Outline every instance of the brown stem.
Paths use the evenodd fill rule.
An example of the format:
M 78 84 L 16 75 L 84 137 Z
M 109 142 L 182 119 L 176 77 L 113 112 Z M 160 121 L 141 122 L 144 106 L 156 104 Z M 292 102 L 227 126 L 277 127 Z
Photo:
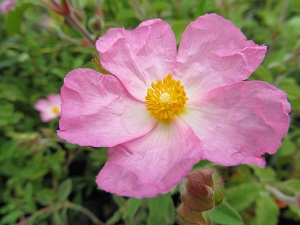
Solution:
M 105 21 L 103 12 L 102 7 L 102 1 L 100 0 L 95 0 L 95 4 L 97 9 L 96 12 L 96 18 L 99 20 L 101 29 L 105 26 Z
M 91 35 L 84 26 L 81 25 L 81 24 L 74 15 L 71 9 L 69 13 L 70 14 L 62 14 L 62 16 L 64 16 L 68 23 L 69 23 L 75 27 L 86 39 L 91 46 L 94 46 L 95 42 L 91 36 Z M 51 1 L 55 8 L 60 8 L 60 6 L 55 0 L 51 0 Z M 67 6 L 70 7 L 70 6 L 71 5 Z
M 88 31 L 82 26 L 73 14 L 69 14 L 71 15 L 65 15 L 65 19 L 77 29 L 86 39 L 91 46 L 94 46 L 95 42 Z
M 28 217 L 16 224 L 14 225 L 25 225 L 31 220 L 47 212 L 52 211 L 54 207 L 52 206 L 48 206 L 50 207 L 46 207 L 41 209 L 35 213 Z M 63 204 L 62 203 L 56 206 L 59 209 L 63 207 Z
M 28 217 L 16 224 L 14 225 L 25 225 L 31 220 L 47 212 L 51 211 L 55 209 L 59 209 L 66 208 L 73 209 L 79 211 L 87 216 L 94 224 L 99 225 L 105 225 L 105 223 L 104 223 L 97 218 L 91 211 L 84 207 L 70 202 L 65 202 L 57 205 L 53 206 L 46 207 L 41 209 L 35 213 Z

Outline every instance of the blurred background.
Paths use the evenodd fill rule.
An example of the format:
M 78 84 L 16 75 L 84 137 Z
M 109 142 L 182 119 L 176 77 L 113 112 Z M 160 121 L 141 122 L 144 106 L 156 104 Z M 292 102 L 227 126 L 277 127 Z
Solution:
M 107 159 L 105 149 L 79 146 L 67 143 L 59 139 L 56 134 L 59 118 L 43 122 L 35 104 L 40 98 L 47 102 L 48 94 L 59 94 L 64 78 L 69 71 L 78 68 L 97 68 L 97 52 L 93 43 L 111 27 L 124 27 L 132 30 L 142 21 L 153 18 L 161 18 L 172 26 L 178 43 L 186 26 L 200 15 L 214 12 L 232 21 L 236 27 L 240 28 L 247 38 L 258 44 L 268 45 L 268 51 L 264 61 L 250 78 L 266 81 L 285 91 L 292 106 L 290 129 L 276 155 L 267 156 L 267 166 L 263 169 L 248 164 L 229 168 L 216 165 L 203 160 L 194 167 L 215 167 L 226 184 L 220 191 L 226 195 L 227 207 L 216 207 L 212 214 L 212 224 L 252 225 L 300 224 L 300 80 L 300 1 L 294 0 L 85 0 L 7 0 L 1 1 L 0 26 L 0 224 L 28 224 L 51 225 L 120 224 L 133 225 L 137 224 L 158 225 L 175 224 L 175 208 L 181 202 L 177 187 L 168 194 L 156 198 L 140 200 L 115 196 L 98 189 L 94 179 Z

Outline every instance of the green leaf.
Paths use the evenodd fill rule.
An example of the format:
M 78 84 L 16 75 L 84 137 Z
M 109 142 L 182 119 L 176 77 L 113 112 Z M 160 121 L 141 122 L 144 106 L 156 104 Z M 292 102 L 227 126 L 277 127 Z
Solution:
M 270 70 L 268 70 L 268 69 L 261 66 L 262 67 L 258 67 L 252 75 L 251 74 L 250 80 L 256 80 L 256 79 L 268 82 L 268 83 L 272 83 L 273 81 L 273 80 Z
M 126 200 L 122 197 L 115 195 L 113 195 L 113 198 L 115 202 L 119 207 L 120 208 L 125 206 L 126 204 Z
M 33 191 L 33 186 L 31 182 L 28 182 L 25 187 L 24 192 L 24 199 L 28 205 L 29 204 L 32 203 L 33 199 L 34 189 Z
M 292 192 L 297 195 L 299 195 L 300 193 L 300 179 L 291 179 L 289 180 L 284 182 L 282 186 L 284 189 L 290 192 Z
M 23 14 L 26 9 L 30 4 L 29 4 L 25 3 L 27 4 L 22 4 L 19 6 L 18 6 L 13 10 L 9 10 L 7 17 L 6 26 L 6 30 L 7 28 L 8 32 L 15 33 L 20 33 L 21 29 L 21 23 L 23 19 Z
M 136 213 L 142 204 L 143 202 L 143 200 L 141 200 L 134 198 L 130 198 L 128 201 L 128 207 L 126 208 L 126 212 L 124 213 L 124 217 L 133 218 Z
M 258 195 L 261 188 L 262 187 L 256 184 L 246 183 L 238 186 L 235 186 L 226 190 L 225 195 L 228 202 L 231 206 L 235 208 L 239 212 L 250 206 L 253 202 L 254 203 Z
M 277 153 L 277 155 L 282 157 L 287 156 L 288 156 L 292 155 L 295 151 L 297 147 L 292 140 L 291 140 L 289 135 L 286 135 L 282 141 L 282 144 L 279 149 Z
M 241 217 L 238 212 L 225 201 L 225 202 L 214 208 L 215 209 L 211 211 L 211 220 L 216 223 L 224 225 L 242 225 L 243 223 L 243 221 Z
M 10 213 L 4 216 L 1 220 L 1 224 L 14 224 L 21 215 L 23 215 L 23 212 L 20 210 L 16 210 L 18 211 L 13 211 Z
M 137 19 L 138 21 L 138 17 L 135 11 L 129 9 L 125 9 L 121 11 L 117 14 L 116 19 L 117 23 L 122 24 L 125 22 L 123 21 L 128 21 L 130 19 Z
M 196 11 L 196 13 L 195 14 L 197 18 L 199 15 L 205 14 L 206 10 L 205 12 L 206 0 L 200 0 L 202 1 L 198 1 L 198 3 L 195 9 Z
M 106 225 L 113 225 L 117 223 L 119 221 L 120 221 L 122 215 L 122 211 L 121 210 L 117 210 L 119 211 L 116 211 L 112 217 L 106 222 Z
M 167 195 L 160 195 L 155 198 L 150 198 L 149 201 L 149 215 L 147 223 L 147 225 L 152 225 L 165 224 L 163 225 L 173 224 L 175 219 L 175 208 L 170 194 L 165 194 Z
M 36 195 L 36 196 L 38 203 L 44 206 L 47 206 L 53 204 L 55 197 L 56 199 L 56 194 L 53 190 L 49 189 L 43 189 L 39 191 Z
M 297 215 L 298 218 L 300 218 L 300 209 L 294 204 L 290 204 L 289 207 L 290 211 L 294 213 L 296 215 Z
M 62 218 L 61 217 L 61 216 L 58 211 L 59 210 L 54 210 L 53 213 L 52 217 L 55 225 L 65 225 L 65 224 Z
M 177 45 L 178 43 L 179 45 L 182 35 L 183 31 L 185 30 L 190 21 L 186 20 L 179 20 L 175 21 L 175 22 L 171 24 L 171 27 L 175 35 Z
M 67 200 L 67 199 L 70 194 L 72 190 L 72 180 L 70 179 L 68 179 L 66 180 L 60 184 L 58 191 L 58 197 L 60 201 L 64 201 Z
M 253 165 L 249 165 L 254 171 L 255 175 L 260 179 L 260 181 L 264 182 L 268 182 L 273 181 L 275 180 L 276 174 L 274 170 L 270 167 L 261 168 L 257 166 Z
M 297 81 L 293 78 L 285 78 L 283 81 L 278 84 L 278 88 L 286 92 L 287 94 L 287 96 L 292 106 L 292 108 L 300 108 L 300 87 L 297 83 Z
M 256 221 L 255 225 L 267 225 L 265 224 L 271 225 L 275 225 L 278 223 L 279 209 L 272 197 L 268 196 L 264 196 L 259 198 L 258 198 L 256 202 L 256 210 L 255 208 L 256 216 L 255 221 Z
M 150 8 L 149 11 L 151 13 L 155 13 L 170 9 L 170 4 L 166 2 L 160 1 L 158 2 L 154 2 L 153 5 L 152 3 Z

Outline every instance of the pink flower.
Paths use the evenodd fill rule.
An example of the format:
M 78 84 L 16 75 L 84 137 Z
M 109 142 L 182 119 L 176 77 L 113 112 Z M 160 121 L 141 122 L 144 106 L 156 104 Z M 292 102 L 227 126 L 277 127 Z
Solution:
M 51 94 L 49 95 L 48 95 L 47 99 L 40 99 L 35 103 L 34 108 L 40 112 L 41 119 L 43 122 L 47 122 L 52 120 L 60 116 L 61 108 L 61 98 L 59 94 Z
M 62 114 L 58 135 L 69 142 L 81 145 L 88 145 L 97 147 L 104 146 L 108 147 L 109 158 L 96 179 L 97 184 L 106 191 L 126 196 L 133 196 L 137 198 L 148 197 L 167 192 L 182 180 L 199 160 L 206 159 L 218 164 L 229 166 L 250 163 L 261 167 L 265 166 L 264 153 L 274 154 L 280 145 L 282 138 L 288 131 L 290 106 L 286 99 L 285 93 L 270 84 L 259 81 L 245 81 L 264 59 L 266 47 L 247 40 L 243 34 L 230 22 L 215 14 L 209 14 L 200 17 L 188 25 L 184 33 L 177 54 L 175 38 L 170 26 L 159 19 L 149 20 L 142 23 L 134 30 L 126 30 L 122 28 L 110 29 L 107 34 L 99 39 L 96 44 L 102 66 L 113 75 L 104 75 L 91 69 L 76 69 L 67 75 L 61 90 L 62 98 Z
M 1 3 L 0 8 L 0 9 L 3 14 L 7 14 L 8 11 L 15 8 L 15 0 L 5 0 Z

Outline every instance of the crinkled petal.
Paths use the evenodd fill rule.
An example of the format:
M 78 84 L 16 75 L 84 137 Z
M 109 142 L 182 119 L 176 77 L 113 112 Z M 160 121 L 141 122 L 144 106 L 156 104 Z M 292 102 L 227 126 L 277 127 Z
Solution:
M 143 101 L 148 87 L 149 89 L 151 82 L 155 82 L 158 78 L 162 78 L 173 71 L 176 57 L 176 43 L 174 35 L 169 25 L 161 20 L 159 19 L 144 21 L 135 30 L 126 30 L 122 28 L 116 28 L 108 30 L 106 35 L 100 38 L 96 43 L 96 47 L 100 55 L 100 60 L 103 67 L 110 72 L 118 77 L 130 93 L 138 99 Z
M 146 109 L 145 105 L 139 101 L 131 97 L 118 79 L 114 76 L 101 74 L 91 69 L 77 69 L 70 72 L 66 77 L 61 91 L 62 101 L 62 108 L 60 124 L 60 129 L 58 135 L 69 142 L 81 145 L 86 145 L 98 147 L 103 146 L 110 147 L 133 139 L 141 136 L 147 133 L 154 127 L 157 122 Z
M 192 168 L 194 164 L 198 162 L 201 157 L 201 143 L 189 126 L 182 122 L 179 118 L 175 118 L 171 124 L 160 123 L 150 132 L 144 136 L 113 148 L 109 149 L 109 158 L 105 165 L 98 175 L 96 181 L 100 188 L 113 193 L 124 196 L 132 196 L 137 198 L 150 197 L 168 192 L 184 178 Z
M 237 27 L 236 29 L 231 22 L 215 14 L 209 14 L 201 16 L 196 20 L 188 25 L 182 36 L 178 52 L 176 68 L 174 77 L 179 78 L 186 89 L 187 95 L 190 99 L 216 87 L 226 85 L 247 79 L 260 64 L 264 58 L 266 50 L 266 46 L 260 46 L 247 39 Z
M 258 81 L 250 81 L 248 82 L 241 82 L 230 85 L 217 88 L 208 92 L 204 95 L 193 101 L 189 101 L 184 114 L 180 115 L 185 122 L 190 125 L 203 144 L 203 158 L 222 165 L 229 166 L 248 163 L 257 165 L 261 167 L 265 166 L 265 161 L 261 154 L 265 153 L 274 154 L 280 145 L 282 139 L 287 132 L 289 124 L 289 117 L 290 105 L 287 101 L 285 93 L 273 86 L 267 83 Z

